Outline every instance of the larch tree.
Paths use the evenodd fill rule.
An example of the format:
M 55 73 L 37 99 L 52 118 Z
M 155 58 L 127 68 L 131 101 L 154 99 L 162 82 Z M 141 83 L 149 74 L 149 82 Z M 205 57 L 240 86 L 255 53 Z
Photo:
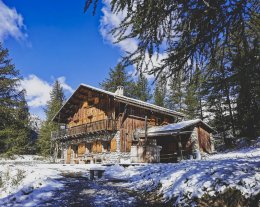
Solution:
M 47 103 L 46 110 L 45 108 L 46 119 L 41 128 L 39 133 L 39 137 L 37 141 L 37 145 L 39 150 L 39 153 L 44 156 L 48 156 L 52 154 L 51 141 L 51 132 L 59 130 L 59 124 L 56 123 L 52 121 L 52 119 L 59 110 L 63 104 L 65 99 L 63 89 L 60 84 L 58 80 L 56 80 L 50 93 L 50 99 Z

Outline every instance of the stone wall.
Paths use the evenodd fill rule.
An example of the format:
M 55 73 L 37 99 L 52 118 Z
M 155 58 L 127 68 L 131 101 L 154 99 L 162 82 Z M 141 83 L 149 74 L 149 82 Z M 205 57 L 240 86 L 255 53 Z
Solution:
M 160 156 L 161 146 L 153 145 L 136 145 L 131 147 L 131 162 L 134 163 L 156 163 L 160 162 Z

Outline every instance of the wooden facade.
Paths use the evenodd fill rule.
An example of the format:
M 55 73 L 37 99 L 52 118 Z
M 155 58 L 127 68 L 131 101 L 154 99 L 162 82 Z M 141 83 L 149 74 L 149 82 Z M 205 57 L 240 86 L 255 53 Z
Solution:
M 85 85 L 81 85 L 68 100 L 56 115 L 53 120 L 61 124 L 61 130 L 52 133 L 52 140 L 60 144 L 58 150 L 62 150 L 65 161 L 67 163 L 87 162 L 102 159 L 106 160 L 111 154 L 120 153 L 129 154 L 133 145 L 138 143 L 134 139 L 134 134 L 137 129 L 148 127 L 164 125 L 169 123 L 173 123 L 177 122 L 183 118 L 182 114 L 177 112 L 124 96 L 120 94 L 108 92 L 100 89 Z

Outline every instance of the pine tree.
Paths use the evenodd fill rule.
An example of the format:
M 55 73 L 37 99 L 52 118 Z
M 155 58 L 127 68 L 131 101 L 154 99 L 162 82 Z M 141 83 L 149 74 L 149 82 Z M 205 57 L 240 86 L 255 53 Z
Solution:
M 118 86 L 123 86 L 124 88 L 124 95 L 131 97 L 135 96 L 134 95 L 133 88 L 134 86 L 133 81 L 131 77 L 127 72 L 126 68 L 121 64 L 117 64 L 114 69 L 110 68 L 109 75 L 109 77 L 107 78 L 100 84 L 103 89 L 111 92 L 115 92 L 116 91 Z
M 154 104 L 159 106 L 164 107 L 165 105 L 166 95 L 166 91 L 167 81 L 164 75 L 160 75 L 157 80 L 156 83 L 154 91 Z
M 27 104 L 25 98 L 25 91 L 20 91 L 18 88 L 20 79 L 19 75 L 19 71 L 15 69 L 15 67 L 8 58 L 8 49 L 3 49 L 0 43 L 0 153 L 15 154 L 23 154 L 27 152 L 27 146 L 29 142 L 29 122 L 28 124 L 29 114 Z
M 63 90 L 59 82 L 60 81 L 55 81 L 51 92 L 50 93 L 50 99 L 47 104 L 45 111 L 46 116 L 46 120 L 43 124 L 41 128 L 39 133 L 39 137 L 37 141 L 37 145 L 39 150 L 39 153 L 45 156 L 48 156 L 52 154 L 51 143 L 51 132 L 59 130 L 59 125 L 51 120 L 61 107 L 65 99 Z
M 29 110 L 27 103 L 25 99 L 25 94 L 26 92 L 24 90 L 20 92 L 20 100 L 16 109 L 16 115 L 15 113 L 16 119 L 15 117 L 16 122 L 15 124 L 17 136 L 12 137 L 10 140 L 10 141 L 12 144 L 12 150 L 11 148 L 12 153 L 21 154 L 30 154 L 30 151 L 28 150 L 30 142 L 30 132 L 29 119 L 30 115 Z
M 145 102 L 149 101 L 152 97 L 150 90 L 149 84 L 147 78 L 141 73 L 140 73 L 136 82 L 134 85 L 133 94 L 134 98 L 138 99 L 142 101 L 146 101 Z

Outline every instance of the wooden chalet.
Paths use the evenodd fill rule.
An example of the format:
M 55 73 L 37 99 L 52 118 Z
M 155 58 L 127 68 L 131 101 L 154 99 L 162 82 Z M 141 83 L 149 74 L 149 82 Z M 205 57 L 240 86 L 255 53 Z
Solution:
M 133 162 L 160 162 L 160 153 L 161 147 L 157 145 L 158 139 L 150 139 L 146 136 L 138 138 L 137 134 L 139 129 L 148 129 L 149 127 L 165 125 L 171 123 L 176 123 L 184 119 L 184 115 L 181 113 L 128 97 L 123 95 L 123 87 L 119 87 L 115 93 L 110 92 L 84 84 L 81 84 L 53 118 L 53 121 L 60 123 L 60 130 L 52 133 L 52 142 L 55 149 L 55 157 L 62 160 L 66 163 L 97 163 L 95 162 L 108 163 L 125 162 L 130 160 Z

